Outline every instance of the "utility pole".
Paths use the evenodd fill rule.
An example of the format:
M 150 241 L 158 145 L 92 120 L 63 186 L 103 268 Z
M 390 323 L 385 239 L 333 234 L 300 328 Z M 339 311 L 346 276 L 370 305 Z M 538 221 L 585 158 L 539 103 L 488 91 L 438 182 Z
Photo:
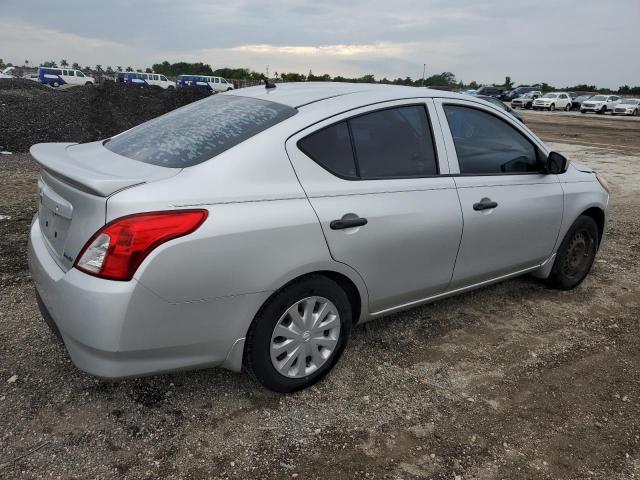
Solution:
M 423 72 L 422 77 L 421 86 L 424 87 L 425 76 L 426 70 L 426 64 L 427 63 L 423 64 Z
M 266 68 L 266 76 L 268 80 L 269 78 L 269 65 L 267 65 Z

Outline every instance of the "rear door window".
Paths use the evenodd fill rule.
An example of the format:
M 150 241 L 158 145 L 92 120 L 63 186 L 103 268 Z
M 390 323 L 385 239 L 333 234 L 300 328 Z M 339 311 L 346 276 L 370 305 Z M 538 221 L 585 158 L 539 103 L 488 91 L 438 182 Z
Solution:
M 346 179 L 377 179 L 419 177 L 438 175 L 437 159 L 426 109 L 423 105 L 411 105 L 380 110 L 357 116 L 322 129 L 298 141 L 298 147 L 308 156 L 333 174 Z
M 216 95 L 175 110 L 138 126 L 106 141 L 105 147 L 117 154 L 139 161 L 156 165 L 177 168 L 189 167 L 208 160 L 259 133 L 296 114 L 297 110 L 286 105 L 259 99 L 238 96 Z
M 436 175 L 438 171 L 434 147 L 425 107 L 421 106 L 409 106 L 383 110 L 356 117 L 350 120 L 354 146 L 361 178 L 415 177 Z
M 344 121 L 337 124 L 330 126 L 319 131 L 302 139 L 298 143 L 298 148 L 317 163 L 332 173 L 340 177 L 353 178 L 357 178 L 357 172 L 347 122 Z

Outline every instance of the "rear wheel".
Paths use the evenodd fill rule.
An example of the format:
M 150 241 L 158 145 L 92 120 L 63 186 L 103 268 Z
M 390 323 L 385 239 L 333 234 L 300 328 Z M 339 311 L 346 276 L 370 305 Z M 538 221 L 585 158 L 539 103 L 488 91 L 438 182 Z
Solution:
M 56 87 L 56 88 L 59 87 L 60 83 L 59 85 L 59 82 L 55 81 L 51 83 L 51 86 Z
M 589 216 L 581 215 L 574 223 L 565 236 L 557 254 L 549 279 L 550 285 L 558 289 L 569 290 L 579 285 L 590 271 L 598 249 L 599 239 L 598 227 L 595 221 Z
M 322 379 L 333 367 L 339 359 L 349 339 L 352 322 L 352 314 L 350 302 L 344 290 L 332 280 L 320 275 L 311 275 L 280 290 L 264 305 L 254 319 L 247 336 L 245 361 L 247 365 L 261 384 L 271 390 L 283 393 L 293 392 L 310 386 Z

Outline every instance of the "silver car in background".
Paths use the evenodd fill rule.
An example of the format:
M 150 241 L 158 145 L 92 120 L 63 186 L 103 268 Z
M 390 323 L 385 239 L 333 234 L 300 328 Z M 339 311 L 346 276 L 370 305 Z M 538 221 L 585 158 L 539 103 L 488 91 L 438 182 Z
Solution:
M 529 272 L 557 288 L 572 289 L 587 276 L 604 235 L 608 197 L 606 186 L 589 168 L 568 162 L 561 154 L 550 152 L 532 132 L 505 111 L 474 97 L 439 91 L 385 85 L 304 83 L 242 89 L 201 100 L 103 141 L 86 144 L 36 144 L 30 151 L 42 169 L 38 183 L 39 209 L 30 231 L 29 262 L 42 315 L 63 341 L 75 365 L 98 377 L 119 378 L 218 365 L 238 372 L 245 367 L 267 388 L 281 392 L 296 391 L 318 381 L 334 366 L 346 346 L 353 325 Z
M 625 115 L 640 116 L 640 99 L 630 98 L 626 98 L 628 99 L 623 99 L 617 104 L 611 114 L 618 115 Z
M 516 98 L 511 101 L 511 107 L 515 109 L 516 108 L 520 108 L 531 109 L 534 101 L 538 98 L 542 96 L 542 91 L 532 91 L 528 92 L 521 96 Z

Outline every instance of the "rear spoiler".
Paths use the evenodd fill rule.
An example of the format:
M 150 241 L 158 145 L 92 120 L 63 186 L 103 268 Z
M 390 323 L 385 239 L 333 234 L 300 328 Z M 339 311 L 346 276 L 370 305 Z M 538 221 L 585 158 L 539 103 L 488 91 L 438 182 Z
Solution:
M 174 176 L 182 169 L 162 167 L 130 159 L 112 152 L 104 147 L 101 141 L 87 144 L 67 143 L 43 143 L 32 146 L 30 152 L 35 161 L 48 173 L 81 190 L 91 194 L 106 197 L 122 189 L 141 184 Z

